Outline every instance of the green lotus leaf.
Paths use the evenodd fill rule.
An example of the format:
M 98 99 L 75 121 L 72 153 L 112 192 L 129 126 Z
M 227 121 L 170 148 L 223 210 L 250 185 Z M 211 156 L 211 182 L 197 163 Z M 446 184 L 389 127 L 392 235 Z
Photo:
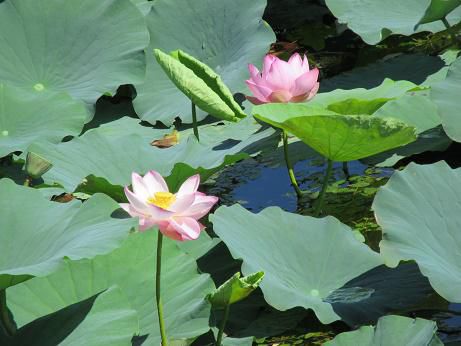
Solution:
M 335 312 L 341 317 L 342 321 L 352 327 L 376 322 L 380 317 L 394 312 L 407 311 L 424 303 L 433 292 L 433 290 L 427 278 L 422 275 L 417 265 L 413 262 L 402 263 L 395 268 L 390 268 L 384 265 L 375 268 L 351 280 L 344 286 L 329 295 L 326 300 L 331 303 Z
M 170 55 L 164 53 L 158 49 L 154 49 L 156 60 L 174 84 L 196 105 L 204 111 L 220 119 L 231 121 L 236 121 L 246 116 L 243 112 L 238 104 L 234 101 L 232 94 L 222 81 L 220 77 L 210 68 L 196 59 L 180 50 L 174 52 Z
M 431 0 L 430 4 L 423 16 L 419 22 L 418 25 L 432 22 L 443 19 L 451 12 L 461 5 L 461 0 Z
M 82 205 L 78 200 L 63 204 L 49 201 L 44 198 L 40 191 L 16 185 L 10 179 L 1 179 L 0 184 L 0 230 L 0 254 L 0 289 L 8 287 L 33 276 L 45 276 L 58 269 L 64 258 L 77 259 L 88 258 L 107 253 L 118 247 L 136 222 L 130 219 L 122 220 L 111 218 L 112 212 L 119 208 L 118 204 L 106 196 L 102 195 L 95 195 Z
M 82 0 L 77 3 L 69 1 L 51 0 L 33 2 L 26 0 L 6 0 L 0 4 L 0 67 L 0 81 L 30 89 L 41 90 L 66 91 L 75 98 L 93 104 L 103 93 L 114 93 L 120 84 L 138 83 L 143 80 L 145 72 L 145 56 L 143 51 L 148 43 L 149 38 L 142 13 L 129 1 L 107 0 L 94 1 L 90 0 Z
M 61 141 L 63 137 L 70 135 L 74 136 L 80 134 L 88 114 L 86 108 L 80 102 L 74 101 L 71 97 L 64 93 L 57 93 L 44 90 L 38 91 L 31 88 L 28 89 L 13 87 L 0 83 L 0 98 L 2 107 L 0 107 L 0 158 L 12 152 L 17 151 L 24 151 L 33 141 L 48 141 L 53 143 L 57 143 Z
M 411 163 L 403 171 L 394 173 L 390 180 L 378 193 L 374 200 L 373 207 L 377 220 L 383 231 L 383 239 L 380 244 L 381 253 L 389 266 L 395 266 L 402 260 L 415 260 L 424 276 L 427 276 L 434 289 L 443 297 L 449 301 L 456 302 L 461 302 L 461 294 L 458 288 L 461 283 L 461 265 L 459 259 L 459 249 L 461 245 L 459 208 L 461 191 L 461 169 L 452 170 L 444 161 L 429 165 L 419 165 Z
M 432 86 L 431 97 L 437 106 L 438 113 L 442 120 L 442 124 L 449 137 L 458 142 L 461 142 L 461 123 L 459 120 L 459 99 L 461 91 L 461 58 L 458 58 L 449 68 L 446 79 Z
M 79 184 L 90 175 L 100 178 L 104 178 L 109 184 L 122 186 L 130 184 L 132 171 L 143 174 L 152 169 L 157 171 L 164 176 L 170 176 L 168 182 L 171 190 L 176 190 L 183 181 L 195 173 L 200 173 L 204 182 L 212 174 L 222 166 L 242 159 L 260 150 L 253 146 L 262 140 L 269 140 L 275 130 L 271 129 L 261 130 L 261 126 L 252 119 L 248 118 L 238 123 L 229 123 L 225 125 L 210 125 L 201 129 L 201 142 L 197 141 L 190 131 L 183 133 L 179 132 L 179 143 L 169 148 L 162 149 L 152 146 L 151 142 L 155 139 L 161 139 L 166 131 L 150 129 L 152 137 L 148 138 L 148 132 L 139 125 L 132 129 L 139 129 L 140 133 L 124 133 L 120 131 L 111 131 L 117 126 L 103 127 L 90 130 L 80 137 L 68 142 L 55 145 L 45 144 L 33 146 L 29 149 L 52 162 L 53 168 L 42 177 L 49 184 L 58 183 L 70 191 L 74 191 Z M 120 123 L 126 123 L 123 119 Z
M 33 321 L 20 328 L 13 337 L 3 339 L 0 330 L 0 341 L 3 346 L 24 345 L 78 345 L 99 346 L 105 344 L 110 340 L 110 345 L 125 345 L 129 344 L 134 333 L 138 333 L 138 322 L 136 311 L 132 309 L 126 298 L 119 288 L 111 287 L 106 291 L 81 301 L 65 307 L 57 311 Z
M 397 99 L 389 101 L 372 115 L 382 118 L 387 118 L 391 117 L 401 121 L 415 128 L 418 135 L 434 128 L 441 124 L 440 118 L 437 113 L 437 108 L 434 102 L 430 99 L 428 90 L 422 90 L 420 91 L 410 92 Z
M 261 19 L 266 5 L 266 0 L 236 0 L 231 2 L 224 0 L 157 0 L 152 10 L 146 17 L 151 39 L 150 45 L 147 51 L 147 73 L 145 82 L 136 84 L 137 96 L 134 102 L 134 107 L 141 118 L 153 124 L 158 120 L 169 126 L 178 116 L 187 123 L 191 123 L 191 107 L 190 102 L 166 75 L 152 54 L 153 49 L 160 49 L 165 52 L 169 52 L 180 49 L 195 57 L 218 73 L 232 92 L 246 92 L 245 80 L 248 79 L 247 63 L 260 64 L 271 43 L 275 41 L 275 36 L 270 27 Z M 198 110 L 197 115 L 198 119 L 203 119 L 207 113 Z M 180 11 L 181 17 L 178 21 L 178 11 Z M 219 23 L 218 30 L 215 23 Z
M 327 158 L 334 161 L 350 161 L 364 158 L 381 152 L 408 144 L 416 139 L 414 128 L 392 118 L 382 118 L 366 115 L 341 115 L 314 105 L 302 104 L 267 104 L 254 107 L 253 112 L 254 116 L 261 120 L 295 135 L 305 143 Z
M 417 154 L 428 151 L 444 151 L 452 142 L 447 136 L 440 125 L 441 121 L 435 103 L 429 98 L 429 90 L 422 90 L 420 91 L 410 92 L 399 98 L 388 102 L 372 115 L 382 118 L 394 118 L 416 128 L 417 140 L 402 147 L 390 150 L 365 159 L 365 163 L 382 166 L 392 166 L 402 159 Z
M 329 323 L 340 319 L 331 306 L 325 299 L 330 293 L 344 285 L 350 280 L 382 263 L 380 256 L 355 238 L 350 228 L 331 216 L 321 219 L 289 213 L 275 207 L 268 207 L 258 214 L 253 214 L 239 205 L 228 207 L 221 207 L 210 217 L 214 230 L 228 247 L 233 257 L 243 259 L 242 272 L 247 275 L 258 270 L 264 271 L 265 276 L 260 286 L 268 303 L 279 310 L 287 310 L 299 306 L 313 310 L 322 323 Z
M 242 278 L 240 277 L 240 273 L 235 274 L 229 279 L 208 296 L 208 298 L 214 308 L 224 308 L 228 305 L 233 304 L 246 298 L 258 287 L 264 276 L 264 272 L 257 272 Z
M 191 241 L 178 242 L 178 247 L 184 252 L 190 255 L 197 260 L 203 256 L 221 242 L 219 238 L 215 237 L 214 239 L 210 237 L 207 232 L 201 232 L 198 239 Z
M 385 345 L 400 346 L 442 346 L 443 344 L 436 335 L 437 327 L 436 322 L 419 318 L 413 319 L 406 317 L 391 315 L 380 318 L 376 327 L 368 326 L 364 326 L 357 330 L 350 332 L 341 333 L 332 340 L 325 343 L 325 346 L 381 346 Z
M 148 334 L 148 339 L 142 344 L 159 346 L 160 340 L 155 302 L 155 275 L 157 230 L 132 233 L 120 248 L 107 255 L 97 257 L 91 260 L 69 261 L 58 271 L 44 278 L 35 278 L 9 289 L 8 294 L 8 303 L 20 327 L 30 321 L 58 310 L 65 306 L 78 302 L 114 285 L 118 286 L 133 309 L 136 310 L 139 321 L 139 331 L 131 330 L 142 336 Z M 204 298 L 214 289 L 214 285 L 208 274 L 199 274 L 195 260 L 180 250 L 174 241 L 167 238 L 163 241 L 162 262 L 162 295 L 167 333 L 171 339 L 189 339 L 207 332 L 209 328 L 210 303 Z M 82 335 L 84 330 L 90 327 L 90 323 L 104 317 L 91 313 L 82 324 L 82 330 L 77 335 Z M 113 330 L 109 328 L 104 340 L 107 341 L 108 336 Z
M 315 98 L 309 102 L 309 106 L 320 106 L 345 115 L 373 114 L 379 108 L 388 101 L 392 100 L 404 95 L 408 91 L 417 88 L 417 85 L 408 81 L 394 81 L 386 78 L 380 85 L 371 89 L 358 88 L 354 89 L 346 90 L 336 88 L 332 91 L 317 94 Z
M 360 36 L 367 43 L 372 45 L 376 44 L 392 34 L 412 35 L 416 32 L 425 31 L 437 32 L 445 29 L 444 25 L 440 22 L 421 25 L 415 30 L 416 25 L 424 15 L 430 4 L 431 0 L 407 0 L 403 1 L 397 0 L 326 0 L 326 4 L 336 18 L 342 23 L 346 23 L 349 28 Z M 456 11 L 452 12 L 448 17 L 450 23 L 458 23 L 461 19 L 461 11 Z
M 138 8 L 141 13 L 145 16 L 149 13 L 152 7 L 153 2 L 148 0 L 131 0 Z

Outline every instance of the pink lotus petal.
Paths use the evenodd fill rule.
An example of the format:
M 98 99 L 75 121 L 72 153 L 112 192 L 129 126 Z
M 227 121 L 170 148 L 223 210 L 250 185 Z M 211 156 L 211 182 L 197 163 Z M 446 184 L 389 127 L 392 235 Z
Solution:
M 309 93 L 305 93 L 305 94 L 298 95 L 291 98 L 289 102 L 295 103 L 299 103 L 304 102 L 308 99 L 309 95 Z
M 197 220 L 203 217 L 208 214 L 210 210 L 218 201 L 218 197 L 212 196 L 196 196 L 194 202 L 188 209 L 181 213 L 181 216 L 191 217 Z
M 257 67 L 252 64 L 249 64 L 248 67 L 250 74 L 252 80 L 256 83 L 260 80 L 261 80 L 261 76 L 260 72 Z
M 144 199 L 142 200 L 136 195 L 131 191 L 130 191 L 128 187 L 125 187 L 124 190 L 126 196 L 132 208 L 136 211 L 142 214 L 148 214 L 148 211 L 147 200 Z
M 139 229 L 141 232 L 151 228 L 157 225 L 156 221 L 149 218 L 144 218 L 140 217 L 139 220 Z
M 292 97 L 292 95 L 289 91 L 285 90 L 280 90 L 272 93 L 269 97 L 270 102 L 279 103 L 285 103 L 289 102 Z
M 253 65 L 249 64 L 249 69 L 251 78 L 246 82 L 253 95 L 245 97 L 253 104 L 261 104 L 273 102 L 277 103 L 298 102 L 303 102 L 314 97 L 318 90 L 318 69 L 309 70 L 309 63 L 306 55 L 301 56 L 300 54 L 296 53 L 290 57 L 289 61 L 284 61 L 273 55 L 269 54 L 265 56 L 263 64 L 262 74 L 260 74 L 258 69 Z
M 303 61 L 301 57 L 297 52 L 290 57 L 288 64 L 290 64 L 291 68 L 296 69 L 300 71 L 302 71 L 303 65 Z
M 147 215 L 138 212 L 128 203 L 119 203 L 119 206 L 129 214 L 130 216 L 135 217 L 144 217 Z
M 200 234 L 201 229 L 201 225 L 194 219 L 189 217 L 177 217 L 170 220 L 170 227 L 175 228 L 176 232 L 180 234 L 183 240 L 194 240 L 198 238 Z
M 142 177 L 138 174 L 134 172 L 132 174 L 132 186 L 134 194 L 139 197 L 139 199 L 143 200 L 147 200 L 150 196 L 150 194 L 146 186 Z
M 192 206 L 196 198 L 194 193 L 189 194 L 177 195 L 176 199 L 173 203 L 168 209 L 168 210 L 172 211 L 177 214 L 181 214 L 185 211 Z
M 264 102 L 260 100 L 255 97 L 249 96 L 245 96 L 247 100 L 251 102 L 252 104 L 257 105 L 268 103 L 269 101 Z
M 257 84 L 255 83 L 251 80 L 247 80 L 246 83 L 249 88 L 253 94 L 260 102 L 264 103 L 268 102 L 268 101 L 267 97 L 272 93 L 271 89 L 261 84 Z
M 126 187 L 125 188 L 125 194 L 129 202 L 132 211 L 144 216 L 151 218 L 155 220 L 162 220 L 170 217 L 174 215 L 174 212 L 165 210 L 147 202 L 147 201 L 140 200 L 137 196 Z
M 290 90 L 296 78 L 301 75 L 302 71 L 295 70 L 286 62 L 282 60 L 278 59 L 272 64 L 270 73 L 265 77 L 266 85 L 268 87 L 273 91 L 284 90 Z
M 192 194 L 196 192 L 199 186 L 200 182 L 200 176 L 201 175 L 197 174 L 196 175 L 189 177 L 181 186 L 178 191 L 176 195 L 179 196 L 187 195 L 188 194 Z
M 305 73 L 296 79 L 295 82 L 293 89 L 291 91 L 292 95 L 296 97 L 296 96 L 305 94 L 309 95 L 310 91 L 314 88 L 317 82 L 319 74 L 319 70 L 316 68 L 312 70 Z
M 151 170 L 143 178 L 145 186 L 146 186 L 149 192 L 150 196 L 152 196 L 157 192 L 168 192 L 169 190 L 167 185 L 165 181 L 161 175 L 157 172 L 153 170 Z
M 183 240 L 181 234 L 177 232 L 175 228 L 171 226 L 171 221 L 167 221 L 169 222 L 159 224 L 159 229 L 162 234 L 167 237 L 174 240 L 181 241 Z
M 302 64 L 302 68 L 303 72 L 308 72 L 309 70 L 309 64 L 308 59 L 306 55 L 304 55 Z
M 263 69 L 262 76 L 265 80 L 265 76 L 267 76 L 268 75 L 272 65 L 274 61 L 275 61 L 280 58 L 270 54 L 267 54 L 264 59 L 263 62 Z
M 317 93 L 319 89 L 319 83 L 317 82 L 316 84 L 311 90 L 308 96 L 307 101 L 311 100 Z

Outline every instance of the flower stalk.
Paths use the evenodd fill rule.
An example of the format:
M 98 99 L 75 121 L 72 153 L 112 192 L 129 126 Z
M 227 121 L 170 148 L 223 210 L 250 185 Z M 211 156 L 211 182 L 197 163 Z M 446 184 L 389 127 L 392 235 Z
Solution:
M 333 161 L 329 159 L 328 160 L 327 167 L 324 179 L 322 186 L 314 211 L 314 216 L 318 216 L 321 214 L 323 206 L 325 196 L 329 181 L 330 178 L 332 173 L 333 165 Z
M 14 322 L 11 318 L 11 316 L 9 310 L 7 306 L 6 294 L 6 290 L 4 289 L 0 289 L 0 324 L 3 328 L 7 336 L 12 337 L 16 332 L 16 326 Z
M 225 307 L 224 311 L 224 315 L 221 321 L 218 333 L 216 342 L 216 346 L 221 346 L 224 333 L 224 331 L 229 315 L 230 308 L 230 304 L 228 303 Z
M 198 128 L 197 119 L 196 110 L 196 106 L 192 101 L 192 114 L 193 128 L 194 134 L 198 141 L 200 141 Z
M 168 341 L 165 326 L 163 312 L 163 307 L 161 299 L 161 267 L 162 251 L 163 235 L 159 230 L 158 235 L 157 245 L 156 266 L 156 301 L 159 324 L 160 333 L 162 342 L 161 343 L 162 346 L 168 346 Z
M 298 198 L 302 196 L 302 191 L 299 187 L 298 183 L 297 183 L 293 168 L 293 167 L 289 158 L 288 145 L 288 136 L 286 131 L 282 129 L 282 137 L 283 141 L 284 153 L 285 160 L 289 175 L 291 183 L 298 197 Z

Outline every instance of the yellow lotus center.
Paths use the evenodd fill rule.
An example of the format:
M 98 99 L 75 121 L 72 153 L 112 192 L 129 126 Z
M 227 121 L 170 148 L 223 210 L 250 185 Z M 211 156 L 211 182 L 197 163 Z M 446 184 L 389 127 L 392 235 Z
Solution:
M 163 209 L 168 209 L 169 206 L 176 200 L 176 196 L 173 194 L 169 192 L 156 192 L 153 197 L 148 198 L 148 203 L 150 203 L 154 205 Z

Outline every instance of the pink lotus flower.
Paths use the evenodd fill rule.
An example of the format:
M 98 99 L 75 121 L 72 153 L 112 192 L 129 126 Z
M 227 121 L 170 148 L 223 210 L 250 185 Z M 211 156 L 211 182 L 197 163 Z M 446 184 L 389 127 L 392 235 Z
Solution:
M 217 197 L 209 196 L 197 191 L 200 183 L 200 175 L 195 175 L 187 179 L 181 186 L 178 192 L 175 194 L 169 192 L 167 184 L 161 175 L 155 171 L 149 171 L 143 178 L 136 173 L 132 173 L 132 186 L 133 192 L 127 187 L 125 187 L 125 193 L 129 203 L 122 203 L 119 205 L 133 217 L 139 217 L 139 230 L 143 231 L 155 225 L 158 226 L 160 231 L 167 237 L 180 241 L 197 239 L 201 231 L 204 227 L 198 220 L 207 214 L 213 206 L 218 201 Z
M 297 53 L 291 56 L 288 62 L 284 61 L 273 55 L 268 54 L 264 59 L 262 74 L 252 63 L 248 66 L 251 77 L 246 83 L 255 97 L 247 96 L 247 99 L 254 104 L 273 103 L 301 102 L 309 100 L 315 96 L 319 88 L 318 77 L 320 71 L 316 68 L 310 71 L 307 56 L 302 57 Z

